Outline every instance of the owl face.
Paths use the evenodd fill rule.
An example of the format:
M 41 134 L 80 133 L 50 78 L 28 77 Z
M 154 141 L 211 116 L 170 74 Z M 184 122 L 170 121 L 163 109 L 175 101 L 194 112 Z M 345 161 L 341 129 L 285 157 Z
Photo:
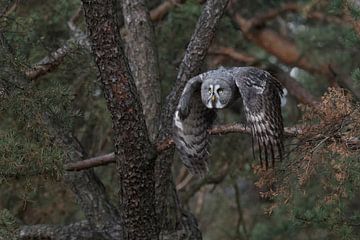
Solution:
M 203 83 L 201 87 L 201 95 L 202 101 L 207 108 L 216 108 L 220 109 L 226 107 L 233 97 L 233 92 L 231 87 L 228 82 L 225 81 L 220 78 L 216 79 L 206 79 Z

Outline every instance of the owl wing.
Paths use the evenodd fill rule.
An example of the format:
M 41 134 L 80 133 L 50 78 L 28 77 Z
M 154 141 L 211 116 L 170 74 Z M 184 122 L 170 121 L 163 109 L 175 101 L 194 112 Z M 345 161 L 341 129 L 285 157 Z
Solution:
M 274 167 L 276 158 L 282 160 L 284 151 L 283 140 L 284 131 L 282 115 L 281 114 L 281 97 L 283 93 L 281 85 L 278 81 L 267 72 L 256 68 L 247 68 L 247 71 L 233 71 L 233 76 L 243 100 L 247 121 L 251 128 L 253 141 L 256 140 L 259 147 L 259 154 L 261 166 L 263 166 L 263 158 L 262 154 L 264 154 L 265 164 L 266 168 L 268 168 L 269 155 Z
M 180 154 L 180 157 L 183 163 L 191 174 L 203 176 L 208 172 L 208 153 L 209 139 L 207 130 L 212 124 L 215 118 L 215 112 L 212 110 L 205 107 L 201 100 L 201 86 L 204 73 L 189 80 L 184 88 L 177 107 L 174 118 L 174 136 L 173 136 L 176 147 Z

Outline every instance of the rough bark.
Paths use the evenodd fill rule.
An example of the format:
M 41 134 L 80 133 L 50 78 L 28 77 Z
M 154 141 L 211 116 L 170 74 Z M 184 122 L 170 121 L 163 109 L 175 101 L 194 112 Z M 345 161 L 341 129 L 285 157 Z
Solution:
M 111 203 L 107 196 L 106 191 L 104 186 L 93 170 L 87 170 L 83 172 L 66 172 L 64 176 L 64 180 L 75 195 L 77 203 L 84 213 L 87 220 L 92 230 L 98 232 L 98 235 L 103 237 L 105 239 L 117 239 L 122 235 L 120 225 L 120 217 L 116 208 Z M 63 137 L 60 140 L 59 144 L 63 144 L 70 156 L 65 161 L 65 163 L 81 161 L 83 156 L 82 150 L 77 141 L 75 141 L 73 137 L 60 133 L 56 134 Z
M 66 226 L 58 225 L 47 225 L 43 224 L 30 226 L 22 226 L 18 231 L 18 235 L 20 240 L 33 239 L 40 239 L 63 240 L 72 240 L 101 239 L 105 239 L 101 235 L 92 229 L 87 221 L 75 223 Z
M 159 227 L 157 223 L 155 212 L 154 166 L 156 154 L 150 142 L 148 135 L 140 101 L 136 91 L 136 87 L 121 45 L 121 39 L 114 11 L 114 2 L 109 0 L 104 1 L 100 0 L 83 0 L 84 11 L 95 61 L 99 71 L 99 77 L 103 85 L 108 109 L 112 115 L 114 141 L 116 161 L 120 184 L 120 212 L 122 219 L 124 239 L 157 239 L 159 234 Z
M 126 55 L 129 61 L 132 74 L 140 97 L 147 126 L 151 140 L 154 140 L 156 136 L 159 123 L 160 111 L 160 104 L 161 98 L 158 63 L 157 53 L 155 43 L 154 31 L 147 8 L 146 8 L 144 0 L 122 0 L 122 4 L 124 20 L 124 24 L 126 31 L 125 41 L 126 45 Z

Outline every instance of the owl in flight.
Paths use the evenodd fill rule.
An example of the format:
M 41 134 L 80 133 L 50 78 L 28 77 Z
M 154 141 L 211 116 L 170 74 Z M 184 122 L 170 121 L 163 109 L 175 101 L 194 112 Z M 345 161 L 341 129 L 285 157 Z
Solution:
M 244 107 L 248 126 L 250 127 L 252 134 L 252 143 L 256 141 L 259 148 L 260 162 L 262 166 L 265 159 L 265 165 L 268 169 L 268 162 L 270 157 L 273 167 L 276 158 L 282 160 L 284 150 L 283 141 L 283 121 L 281 113 L 281 97 L 283 93 L 281 85 L 272 75 L 265 71 L 254 67 L 236 67 L 228 69 L 222 68 L 206 72 L 194 77 L 188 81 L 181 95 L 174 117 L 174 140 L 176 147 L 180 154 L 180 158 L 191 174 L 203 176 L 208 172 L 208 157 L 209 135 L 207 130 L 210 128 L 216 116 L 215 110 L 227 107 L 241 96 Z

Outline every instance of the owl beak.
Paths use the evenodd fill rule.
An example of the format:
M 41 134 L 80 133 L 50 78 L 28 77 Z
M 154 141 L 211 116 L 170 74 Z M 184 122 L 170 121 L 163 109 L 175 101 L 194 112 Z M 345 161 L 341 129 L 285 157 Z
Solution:
M 214 95 L 212 95 L 211 98 L 212 103 L 214 103 L 216 100 L 216 96 Z

